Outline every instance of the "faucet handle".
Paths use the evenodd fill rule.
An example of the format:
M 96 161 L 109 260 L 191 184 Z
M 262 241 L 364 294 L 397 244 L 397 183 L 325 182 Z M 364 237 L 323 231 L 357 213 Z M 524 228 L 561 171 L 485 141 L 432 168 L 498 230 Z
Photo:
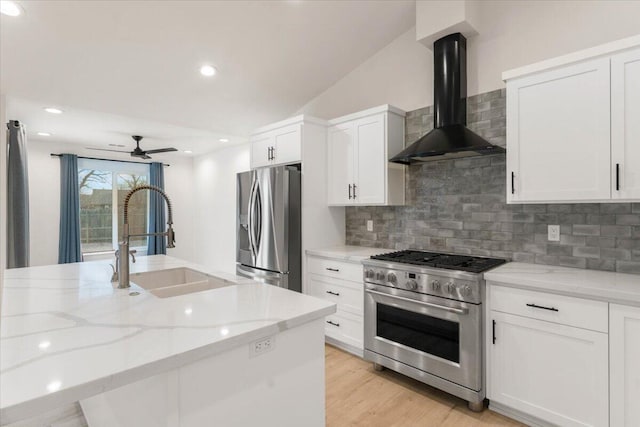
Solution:
M 136 262 L 136 259 L 134 255 L 135 254 L 137 253 L 137 250 L 134 249 L 129 251 L 129 252 L 131 256 L 133 264 L 134 263 Z
M 113 273 L 111 278 L 111 282 L 113 283 L 118 282 L 118 272 L 116 266 L 113 265 L 115 264 L 108 264 L 112 267 Z

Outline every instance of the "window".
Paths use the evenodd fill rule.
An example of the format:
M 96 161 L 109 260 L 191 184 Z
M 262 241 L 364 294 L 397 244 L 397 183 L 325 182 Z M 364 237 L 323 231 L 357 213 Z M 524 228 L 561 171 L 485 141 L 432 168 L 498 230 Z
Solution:
M 149 169 L 148 165 L 123 162 L 95 160 L 89 159 L 78 159 L 80 200 L 80 228 L 82 252 L 86 253 L 108 251 L 117 249 L 120 238 L 123 221 L 123 210 L 124 198 L 129 191 L 139 185 L 148 183 Z M 142 191 L 137 193 L 129 201 L 129 222 L 131 234 L 147 233 L 148 213 L 148 192 Z M 133 248 L 145 249 L 147 244 L 147 237 L 132 237 L 129 244 Z

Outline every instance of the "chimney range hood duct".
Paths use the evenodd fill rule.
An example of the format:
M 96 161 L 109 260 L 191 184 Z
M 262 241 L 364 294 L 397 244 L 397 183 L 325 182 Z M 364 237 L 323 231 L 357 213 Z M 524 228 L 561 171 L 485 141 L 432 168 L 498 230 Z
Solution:
M 505 152 L 504 148 L 493 145 L 480 136 L 469 130 L 466 126 L 466 98 L 467 92 L 466 69 L 466 39 L 461 33 L 455 33 L 442 38 L 434 42 L 434 129 L 419 139 L 389 161 L 402 164 L 412 164 L 420 162 L 500 153 Z

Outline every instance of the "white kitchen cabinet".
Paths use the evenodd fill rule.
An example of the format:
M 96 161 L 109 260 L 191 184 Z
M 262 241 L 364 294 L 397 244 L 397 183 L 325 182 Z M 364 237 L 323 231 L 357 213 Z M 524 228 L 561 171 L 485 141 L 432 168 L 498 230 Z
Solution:
M 562 202 L 611 199 L 610 168 L 611 162 L 610 149 L 609 58 L 600 58 L 507 81 L 507 202 Z
M 257 131 L 251 138 L 251 168 L 296 163 L 301 162 L 302 131 L 303 127 L 303 116 L 299 116 L 292 119 L 269 126 L 267 130 L 263 128 Z
M 640 37 L 633 37 L 502 73 L 507 87 L 507 203 L 619 202 L 640 200 L 640 121 L 636 120 L 640 113 Z
M 633 427 L 640 426 L 640 308 L 620 305 L 610 304 L 610 405 L 611 414 L 610 427 Z
M 640 48 L 615 55 L 611 57 L 611 140 L 612 164 L 612 199 L 640 200 Z
M 364 290 L 363 283 L 363 268 L 360 263 L 343 261 L 308 255 L 307 260 L 307 272 L 306 293 L 310 295 L 330 301 L 337 304 L 337 310 L 335 314 L 328 316 L 325 320 L 325 335 L 328 342 L 354 354 L 362 357 L 364 348 L 363 341 L 364 324 L 363 319 Z
M 358 205 L 404 205 L 404 166 L 388 162 L 388 160 L 404 148 L 404 112 L 393 107 L 387 105 L 331 120 L 328 134 L 328 174 L 329 204 L 335 206 Z
M 354 161 L 355 147 L 354 128 L 353 123 L 345 123 L 330 127 L 328 130 L 328 154 L 329 158 L 328 163 L 328 201 L 330 205 L 347 205 L 351 204 L 353 192 L 352 186 L 355 181 L 354 170 Z
M 491 409 L 534 423 L 538 421 L 564 426 L 607 426 L 609 422 L 609 384 L 607 303 L 497 286 L 489 284 L 489 299 L 487 353 L 488 358 L 487 375 L 487 395 L 491 402 Z
M 251 148 L 250 153 L 251 165 L 251 169 L 267 166 L 271 164 L 271 160 L 270 151 L 273 144 L 273 139 L 270 133 L 262 133 L 251 138 Z

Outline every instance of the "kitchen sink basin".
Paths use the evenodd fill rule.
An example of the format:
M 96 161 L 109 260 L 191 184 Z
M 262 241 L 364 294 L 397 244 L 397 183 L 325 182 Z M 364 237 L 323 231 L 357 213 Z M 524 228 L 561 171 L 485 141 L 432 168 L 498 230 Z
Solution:
M 209 290 L 223 287 L 233 285 L 233 283 L 217 277 L 198 271 L 188 268 L 181 267 L 171 269 L 131 274 L 130 281 L 160 298 L 164 298 Z

